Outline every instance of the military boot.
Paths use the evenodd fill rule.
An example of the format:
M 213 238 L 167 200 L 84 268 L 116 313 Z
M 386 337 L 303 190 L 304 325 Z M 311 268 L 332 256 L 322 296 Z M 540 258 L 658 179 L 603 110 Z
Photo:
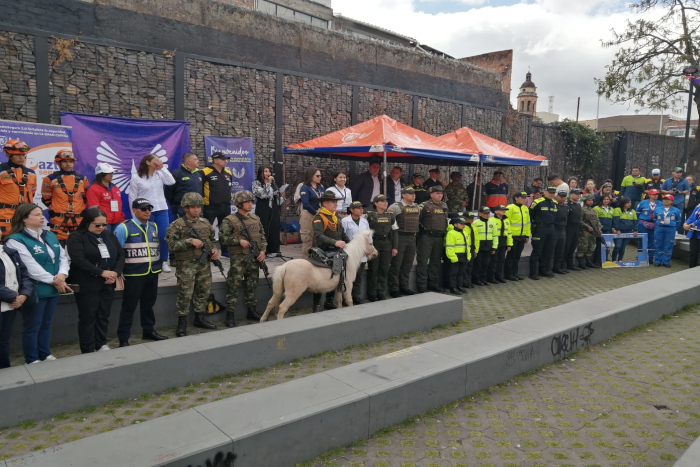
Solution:
M 235 313 L 231 312 L 226 312 L 226 315 L 225 324 L 227 328 L 236 327 L 235 320 Z
M 204 317 L 203 318 L 204 313 L 195 313 L 195 318 L 193 324 L 196 328 L 197 327 L 205 329 L 215 329 L 218 327 L 217 326 L 209 321 Z
M 313 296 L 313 304 L 312 313 L 316 313 L 321 311 L 321 303 L 322 294 L 320 293 L 314 293 Z
M 576 265 L 575 262 L 569 262 L 567 266 L 567 269 L 573 271 L 578 271 L 582 269 Z
M 584 270 L 587 269 L 586 262 L 586 258 L 584 257 L 577 257 L 578 264 L 580 269 Z
M 262 317 L 263 316 L 259 314 L 256 309 L 256 305 L 248 305 L 247 308 L 247 314 L 246 318 L 250 320 L 259 321 Z
M 178 322 L 176 330 L 176 337 L 182 337 L 188 335 L 186 334 L 187 322 L 187 316 L 178 316 Z
M 595 257 L 591 256 L 585 259 L 586 265 L 589 268 L 600 268 L 601 266 L 595 263 L 593 259 Z
M 337 308 L 335 301 L 335 290 L 326 293 L 326 297 L 324 305 L 324 309 L 327 310 L 332 310 Z

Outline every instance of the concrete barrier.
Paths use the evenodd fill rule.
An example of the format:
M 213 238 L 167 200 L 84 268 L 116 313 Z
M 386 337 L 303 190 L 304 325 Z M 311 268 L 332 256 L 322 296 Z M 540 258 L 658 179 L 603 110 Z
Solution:
M 695 271 L 687 270 L 458 335 L 449 337 L 287 383 L 193 408 L 231 441 L 230 455 L 238 466 L 290 465 L 313 457 L 331 448 L 338 447 L 366 438 L 376 431 L 449 402 L 506 381 L 517 375 L 559 360 L 615 335 L 679 310 L 684 306 L 700 302 L 700 282 Z M 73 465 L 96 465 L 89 456 L 102 446 L 121 445 L 134 438 L 129 427 L 64 445 L 59 447 L 70 452 Z M 148 449 L 150 441 L 147 437 L 131 443 L 134 452 L 145 452 L 141 458 L 132 458 L 132 465 L 162 465 L 151 461 L 154 452 Z M 178 451 L 158 452 L 158 456 L 168 456 L 169 465 L 183 465 L 183 459 L 204 454 L 201 450 L 195 453 L 184 448 Z M 33 465 L 42 466 L 64 465 L 54 453 L 32 455 Z M 173 427 L 177 421 L 169 416 L 142 425 Z M 172 444 L 184 443 L 183 435 L 175 430 Z M 218 445 L 208 451 L 209 459 L 221 452 Z
M 276 364 L 361 344 L 374 342 L 405 333 L 430 329 L 436 326 L 462 321 L 462 298 L 441 294 L 429 293 L 336 310 L 175 339 L 148 343 L 102 352 L 63 358 L 49 364 L 19 366 L 0 371 L 0 426 L 12 425 L 31 418 L 45 418 L 59 413 L 76 410 L 118 399 L 126 398 L 205 380 L 215 376 L 271 366 Z M 52 404 L 40 404 L 26 411 L 26 400 L 51 400 Z
M 681 457 L 674 465 L 674 467 L 698 467 L 700 464 L 700 438 L 697 438 L 686 451 Z

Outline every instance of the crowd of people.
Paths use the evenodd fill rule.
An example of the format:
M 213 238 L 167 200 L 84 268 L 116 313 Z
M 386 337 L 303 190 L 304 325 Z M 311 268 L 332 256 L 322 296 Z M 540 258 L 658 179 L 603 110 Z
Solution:
M 255 294 L 260 268 L 267 257 L 279 254 L 279 211 L 284 198 L 269 167 L 260 167 L 251 191 L 231 192 L 232 178 L 224 153 L 213 153 L 210 165 L 200 170 L 196 154 L 183 154 L 182 165 L 171 173 L 155 154 L 144 155 L 127 191 L 132 218 L 125 221 L 120 190 L 111 180 L 116 170 L 105 162 L 96 164 L 94 181 L 75 171 L 75 154 L 63 149 L 54 156 L 58 170 L 40 181 L 25 164 L 28 144 L 12 139 L 2 147 L 9 161 L 0 165 L 0 305 L 0 369 L 10 366 L 10 337 L 18 310 L 22 312 L 22 349 L 27 365 L 56 360 L 51 351 L 51 327 L 60 293 L 74 293 L 79 317 L 78 333 L 81 352 L 108 351 L 107 330 L 115 291 L 123 291 L 117 334 L 120 347 L 128 346 L 137 305 L 144 339 L 157 341 L 168 338 L 157 331 L 154 310 L 160 272 L 175 269 L 178 292 L 175 310 L 178 317 L 176 336 L 187 336 L 188 315 L 194 310 L 194 326 L 212 330 L 217 326 L 205 317 L 212 280 L 211 263 L 217 264 L 223 254 L 231 259 L 226 277 L 226 327 L 234 327 L 239 287 L 244 287 L 248 319 L 259 320 Z M 464 188 L 460 172 L 451 172 L 449 184 L 442 181 L 440 169 L 430 169 L 427 181 L 417 172 L 409 184 L 402 181 L 402 168 L 394 166 L 385 186 L 379 175 L 380 160 L 372 160 L 366 173 L 358 175 L 349 189 L 347 173 L 333 173 L 334 185 L 326 189 L 321 185 L 322 173 L 316 166 L 308 169 L 293 198 L 299 205 L 303 257 L 308 257 L 311 246 L 330 252 L 342 250 L 357 233 L 372 229 L 377 258 L 364 259 L 352 288 L 353 303 L 362 303 L 361 288 L 366 281 L 367 297 L 371 302 L 393 297 L 431 291 L 464 294 L 472 287 L 523 280 L 518 267 L 525 243 L 532 242 L 528 276 L 534 280 L 600 265 L 601 233 L 646 234 L 650 237 L 649 261 L 669 267 L 676 231 L 687 231 L 691 249 L 690 267 L 697 266 L 700 253 L 700 214 L 696 206 L 700 189 L 677 167 L 669 180 L 661 180 L 656 168 L 651 179 L 643 178 L 638 168 L 623 180 L 620 193 L 612 191 L 612 182 L 604 181 L 599 192 L 591 179 L 580 189 L 575 177 L 565 182 L 556 175 L 534 180 L 524 191 L 511 193 L 501 170 L 495 170 L 492 179 L 483 185 L 478 175 L 470 185 Z M 623 260 L 630 237 L 616 238 L 612 260 Z M 417 261 L 415 290 L 408 285 L 413 262 Z M 313 294 L 313 312 L 321 311 L 322 294 Z M 323 308 L 336 308 L 330 290 Z M 40 198 L 47 211 L 34 202 Z

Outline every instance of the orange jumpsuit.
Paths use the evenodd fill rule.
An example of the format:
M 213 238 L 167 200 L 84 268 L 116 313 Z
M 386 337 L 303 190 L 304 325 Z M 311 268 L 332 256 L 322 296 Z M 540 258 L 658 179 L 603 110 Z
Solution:
M 42 182 L 42 201 L 49 209 L 49 224 L 51 231 L 55 233 L 58 239 L 64 241 L 68 238 L 68 234 L 76 229 L 82 219 L 82 213 L 85 209 L 85 192 L 89 184 L 87 177 L 75 172 L 57 171 L 44 178 Z
M 0 164 L 0 230 L 4 232 L 9 232 L 11 220 L 18 205 L 26 203 L 32 203 L 37 187 L 37 181 L 35 172 L 31 169 L 8 162 Z

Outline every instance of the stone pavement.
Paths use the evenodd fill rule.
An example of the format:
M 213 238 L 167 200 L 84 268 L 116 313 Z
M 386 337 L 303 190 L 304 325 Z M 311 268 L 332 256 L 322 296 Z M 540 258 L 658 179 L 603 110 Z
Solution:
M 0 428 L 0 460 L 13 457 L 172 413 L 216 400 L 248 392 L 388 353 L 544 309 L 671 273 L 688 266 L 675 261 L 673 269 L 657 268 L 589 270 L 537 281 L 527 280 L 505 285 L 495 285 L 473 289 L 464 296 L 464 321 L 453 326 L 439 327 L 427 332 L 398 336 L 374 344 L 360 346 L 337 352 L 331 352 L 289 363 L 236 375 L 223 375 L 208 381 L 171 389 L 162 393 L 142 395 L 134 399 L 113 401 L 105 405 L 56 416 L 51 419 L 25 422 L 17 426 Z M 77 347 L 73 345 L 53 349 L 59 357 L 76 353 Z M 231 358 L 246 358 L 232 354 Z M 165 330 L 166 334 L 172 335 L 172 330 Z
M 604 344 L 589 348 L 557 363 L 520 376 L 510 381 L 380 432 L 367 441 L 357 442 L 351 447 L 334 450 L 303 464 L 307 466 L 556 466 L 671 466 L 700 434 L 700 304 L 689 309 L 609 340 Z

